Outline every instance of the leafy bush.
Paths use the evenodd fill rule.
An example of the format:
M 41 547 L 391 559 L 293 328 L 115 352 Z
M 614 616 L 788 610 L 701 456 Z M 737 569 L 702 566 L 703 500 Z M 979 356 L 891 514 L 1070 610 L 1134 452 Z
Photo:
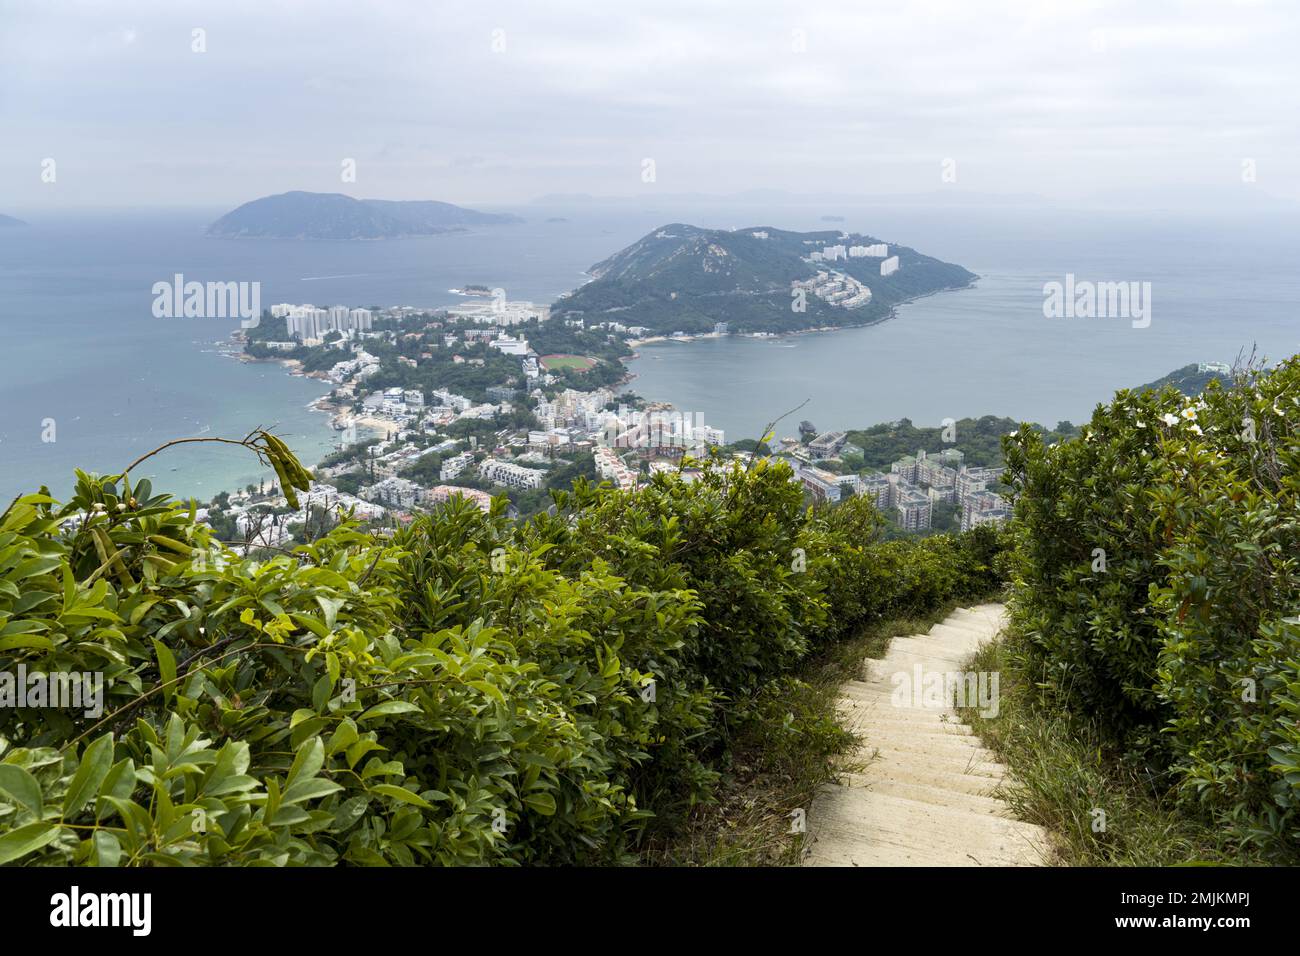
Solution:
M 0 516 L 0 675 L 94 672 L 103 676 L 104 709 L 0 706 L 0 863 L 120 865 L 309 865 L 610 863 L 633 861 L 647 823 L 671 824 L 716 792 L 734 722 L 773 721 L 807 651 L 903 606 L 952 600 L 994 581 L 980 562 L 964 567 L 990 540 L 934 538 L 914 547 L 872 540 L 878 520 L 864 503 L 823 513 L 807 510 L 787 468 L 762 462 L 749 469 L 708 469 L 697 483 L 663 475 L 634 493 L 580 483 L 557 497 L 556 513 L 519 526 L 505 519 L 503 498 L 487 516 L 459 499 L 386 538 L 345 523 L 291 552 L 253 561 L 219 545 L 190 509 L 122 476 L 79 476 L 74 496 L 62 506 L 45 493 L 23 497 Z M 770 728 L 783 748 L 834 746 L 835 728 L 813 721 Z M 287 480 L 303 482 L 295 462 L 281 461 Z
M 1112 405 L 1097 410 L 1083 437 L 1048 448 L 1026 430 L 1006 443 L 1018 519 L 1012 619 L 1026 638 L 1026 668 L 1058 703 L 1076 713 L 1094 715 L 1110 741 L 1158 774 L 1167 774 L 1182 800 L 1227 830 L 1279 856 L 1294 859 L 1300 848 L 1295 816 L 1300 789 L 1299 681 L 1300 629 L 1294 616 L 1300 596 L 1297 422 L 1300 418 L 1300 364 L 1294 358 L 1268 373 L 1244 375 L 1234 388 L 1212 384 L 1198 400 L 1174 392 L 1118 393 Z

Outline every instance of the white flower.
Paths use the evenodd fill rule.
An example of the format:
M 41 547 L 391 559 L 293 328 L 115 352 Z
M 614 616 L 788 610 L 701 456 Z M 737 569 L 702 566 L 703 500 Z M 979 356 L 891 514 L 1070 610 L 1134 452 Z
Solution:
M 1165 413 L 1161 419 L 1166 425 L 1172 426 L 1178 424 L 1179 418 L 1171 413 Z
M 1196 408 L 1193 406 L 1188 406 L 1182 410 L 1181 414 L 1183 418 L 1194 421 L 1196 418 Z
M 1203 435 L 1203 432 L 1200 426 L 1193 424 L 1189 429 L 1198 435 Z

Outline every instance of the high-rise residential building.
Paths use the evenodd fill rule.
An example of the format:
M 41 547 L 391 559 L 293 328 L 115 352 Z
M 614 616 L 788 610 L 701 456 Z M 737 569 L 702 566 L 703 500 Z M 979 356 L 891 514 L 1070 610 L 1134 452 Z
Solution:
M 918 458 L 913 456 L 904 456 L 891 464 L 890 468 L 891 474 L 897 475 L 910 482 L 915 482 L 917 479 L 918 467 Z
M 900 482 L 895 489 L 893 506 L 899 526 L 905 530 L 914 531 L 925 530 L 931 528 L 932 508 L 932 501 L 927 493 L 913 487 L 907 487 Z
M 490 511 L 492 503 L 492 495 L 484 490 L 444 485 L 438 485 L 430 488 L 422 495 L 422 503 L 429 504 L 440 504 L 445 503 L 454 497 L 461 497 L 471 502 L 486 514 Z
M 1010 503 L 1000 495 L 986 490 L 981 490 L 970 495 L 963 501 L 960 528 L 964 531 L 986 524 L 998 525 L 1008 520 L 1010 516 Z
M 893 486 L 888 475 L 878 473 L 860 476 L 857 491 L 857 496 L 869 498 L 877 508 L 883 510 L 889 507 L 891 493 Z

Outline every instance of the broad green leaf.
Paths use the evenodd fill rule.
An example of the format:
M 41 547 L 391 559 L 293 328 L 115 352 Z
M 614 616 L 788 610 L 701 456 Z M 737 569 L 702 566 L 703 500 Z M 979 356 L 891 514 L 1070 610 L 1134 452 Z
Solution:
M 155 637 L 153 643 L 160 671 L 160 683 L 167 684 L 176 678 L 177 666 L 174 655 L 168 647 Z M 176 685 L 166 686 L 163 692 L 164 696 L 168 703 L 172 703 L 176 692 Z
M 323 765 L 325 753 L 323 743 L 319 737 L 312 737 L 299 746 L 293 763 L 286 779 L 286 793 L 298 779 L 306 780 L 315 777 Z
M 61 829 L 55 822 L 46 821 L 28 824 L 0 836 L 0 865 L 9 863 L 45 846 L 58 837 Z
M 23 768 L 10 764 L 0 763 L 0 792 L 7 794 L 15 801 L 29 810 L 39 819 L 44 805 L 40 786 L 35 777 Z
M 557 806 L 554 797 L 548 793 L 533 793 L 524 796 L 523 801 L 528 808 L 544 816 L 551 816 L 555 814 Z
M 95 865 L 101 867 L 118 867 L 121 855 L 121 846 L 117 838 L 112 832 L 104 830 L 97 830 L 93 839 Z
M 111 770 L 114 749 L 112 734 L 105 734 L 90 744 L 82 754 L 80 764 L 65 796 L 62 815 L 65 820 L 77 813 L 90 800 L 98 795 L 100 788 Z
M 311 778 L 298 780 L 286 788 L 281 802 L 283 806 L 289 806 L 306 800 L 320 798 L 344 789 L 341 785 L 322 778 Z
M 376 705 L 370 708 L 357 719 L 363 721 L 376 717 L 387 716 L 421 711 L 418 706 L 408 701 L 396 700 L 390 700 Z
M 432 805 L 417 794 L 406 788 L 391 784 L 378 784 L 370 788 L 371 792 L 390 797 L 426 809 L 435 809 Z

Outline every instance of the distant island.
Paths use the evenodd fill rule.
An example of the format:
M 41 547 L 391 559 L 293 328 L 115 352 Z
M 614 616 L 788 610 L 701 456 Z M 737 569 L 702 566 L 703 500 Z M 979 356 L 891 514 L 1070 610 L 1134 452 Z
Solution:
M 484 213 L 439 201 L 400 201 L 357 199 L 346 195 L 293 191 L 251 201 L 224 215 L 210 226 L 206 235 L 219 238 L 280 238 L 341 241 L 413 238 L 462 231 L 471 227 L 509 224 L 523 221 L 514 215 Z
M 0 214 L 0 228 L 7 227 L 15 227 L 28 225 L 25 222 L 19 219 Z
M 552 315 L 566 320 L 609 321 L 659 334 L 712 332 L 723 324 L 730 332 L 773 333 L 871 324 L 889 317 L 897 304 L 939 291 L 966 287 L 978 277 L 968 270 L 868 236 L 837 231 L 791 232 L 764 226 L 728 231 L 675 223 L 660 228 L 587 270 L 594 279 L 553 304 Z

